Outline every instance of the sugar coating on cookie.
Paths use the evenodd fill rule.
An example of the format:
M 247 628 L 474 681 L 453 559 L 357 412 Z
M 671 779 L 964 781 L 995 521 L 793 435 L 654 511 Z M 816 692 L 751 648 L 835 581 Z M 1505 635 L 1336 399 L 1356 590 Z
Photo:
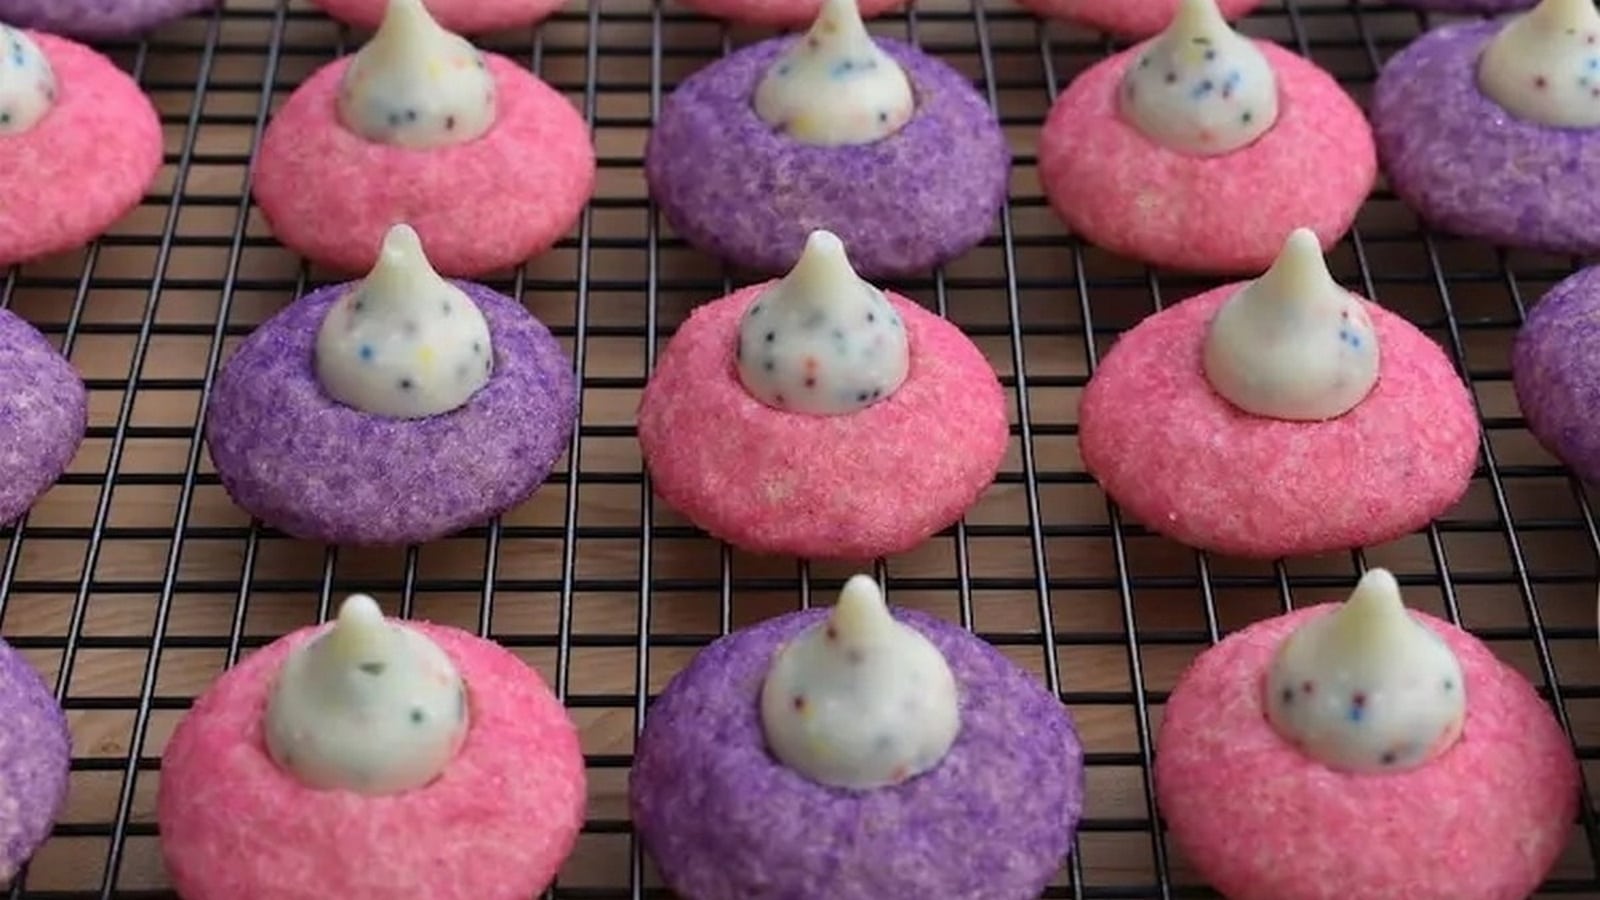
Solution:
M 394 226 L 386 236 L 376 267 L 327 311 L 316 338 L 316 372 L 328 396 L 366 413 L 397 418 L 423 418 L 459 409 L 490 380 L 495 366 L 488 321 L 467 294 L 441 277 L 428 261 L 417 232 L 404 224 Z
M 1483 49 L 1477 71 L 1479 84 L 1485 95 L 1514 116 L 1542 125 L 1564 128 L 1590 128 L 1600 125 L 1600 13 L 1592 0 L 1543 0 L 1535 8 L 1513 18 Z
M 467 40 L 444 29 L 431 17 L 422 0 L 391 0 L 382 24 L 369 42 L 355 56 L 343 78 L 337 100 L 339 118 L 345 127 L 371 141 L 416 149 L 424 149 L 470 142 L 490 130 L 495 120 L 495 80 L 482 53 Z
M 1252 143 L 1275 124 L 1278 113 L 1278 85 L 1270 63 L 1255 43 L 1233 30 L 1213 0 L 1182 0 L 1171 24 L 1142 51 L 1137 62 L 1124 73 L 1119 90 L 1119 109 L 1123 118 L 1152 141 L 1177 152 L 1203 156 L 1226 154 Z
M 267 746 L 274 760 L 300 782 L 315 789 L 343 789 L 370 795 L 396 794 L 428 785 L 449 765 L 467 735 L 469 713 L 464 682 L 452 660 L 435 642 L 414 629 L 386 620 L 374 598 L 358 593 L 347 598 L 334 625 L 316 639 L 298 647 L 286 659 L 268 702 L 263 729 Z
M 1336 770 L 1360 773 L 1405 771 L 1423 765 L 1450 748 L 1460 736 L 1466 713 L 1465 681 L 1457 655 L 1432 631 L 1407 612 L 1395 577 L 1385 569 L 1372 569 L 1362 578 L 1347 601 L 1330 611 L 1299 624 L 1278 648 L 1267 673 L 1264 703 L 1270 723 L 1278 733 L 1313 758 Z
M 1221 306 L 1208 327 L 1203 356 L 1205 375 L 1215 391 L 1241 410 L 1264 417 L 1295 421 L 1324 421 L 1347 413 L 1369 394 L 1379 378 L 1380 362 L 1376 332 L 1362 302 L 1335 282 L 1327 268 L 1316 233 L 1302 228 L 1290 234 L 1278 259 L 1264 275 L 1240 289 Z
M 762 719 L 767 746 L 782 763 L 823 785 L 866 791 L 901 783 L 935 768 L 948 753 L 960 730 L 959 703 L 954 675 L 939 649 L 918 631 L 893 619 L 879 586 L 870 576 L 858 575 L 847 581 L 829 617 L 795 637 L 775 655 L 761 694 Z
M 736 353 L 740 381 L 751 395 L 774 408 L 819 415 L 845 415 L 873 405 L 896 392 L 909 372 L 909 342 L 902 320 L 881 291 L 861 279 L 850 265 L 844 245 L 833 233 L 819 230 L 810 235 L 799 261 L 788 275 L 768 286 L 745 313 L 740 325 Z
M 19 134 L 30 129 L 54 107 L 57 91 L 55 75 L 47 57 L 26 33 L 0 23 L 0 136 Z
M 873 143 L 900 130 L 915 114 L 915 98 L 908 76 L 898 63 L 875 43 L 865 26 L 856 0 L 825 0 L 817 18 L 808 32 L 769 67 L 754 92 L 754 107 L 759 117 L 772 127 L 805 144 L 831 146 Z

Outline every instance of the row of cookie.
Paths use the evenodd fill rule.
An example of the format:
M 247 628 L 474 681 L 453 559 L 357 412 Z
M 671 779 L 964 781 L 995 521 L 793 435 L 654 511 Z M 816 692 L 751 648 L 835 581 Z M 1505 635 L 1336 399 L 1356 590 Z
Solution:
M 1213 0 L 1179 0 L 1177 14 L 1158 38 L 1090 67 L 1058 97 L 1040 136 L 1040 177 L 1054 209 L 1083 238 L 1126 256 L 1170 267 L 1231 274 L 1259 273 L 1292 229 L 1310 227 L 1325 248 L 1346 233 L 1375 182 L 1380 149 L 1398 193 L 1448 231 L 1564 253 L 1600 249 L 1584 148 L 1600 118 L 1600 12 L 1587 0 L 1548 0 L 1512 20 L 1451 26 L 1425 36 L 1386 67 L 1374 95 L 1375 130 L 1335 79 L 1301 56 L 1235 32 Z M 907 44 L 869 36 L 855 0 L 827 0 L 807 33 L 748 46 L 692 75 L 668 97 L 648 141 L 644 169 L 651 194 L 676 233 L 717 258 L 767 274 L 792 267 L 811 228 L 825 227 L 844 239 L 859 270 L 873 277 L 925 271 L 967 251 L 990 233 L 1007 196 L 1011 151 L 990 105 L 957 70 Z M 466 278 L 510 268 L 546 250 L 573 225 L 595 186 L 596 161 L 586 124 L 565 98 L 516 63 L 481 51 L 436 23 L 421 0 L 391 0 L 382 26 L 360 52 L 322 68 L 294 93 L 266 129 L 252 173 L 252 193 L 279 241 L 303 257 L 348 273 L 370 269 L 388 226 L 406 220 L 422 235 L 440 272 Z M 135 87 L 109 64 L 76 45 L 7 29 L 11 52 L 0 63 L 0 129 L 8 133 L 2 179 L 52 217 L 0 216 L 0 264 L 77 246 L 106 227 L 141 197 L 160 164 L 159 123 Z
M 834 608 L 788 614 L 730 634 L 700 652 L 651 705 L 636 746 L 627 794 L 634 827 L 668 885 L 685 900 L 745 900 L 760 896 L 862 900 L 919 900 L 941 896 L 1034 900 L 1057 875 L 1085 811 L 1085 753 L 1071 714 L 1035 678 L 971 632 L 924 613 L 892 609 L 870 576 L 847 581 Z M 1579 803 L 1579 767 L 1567 735 L 1530 683 L 1464 630 L 1406 609 L 1395 577 L 1373 569 L 1343 604 L 1322 604 L 1248 627 L 1202 654 L 1174 687 L 1157 736 L 1154 794 L 1175 842 L 1202 876 L 1234 900 L 1503 900 L 1531 895 L 1566 846 Z M 456 629 L 386 619 L 371 597 L 353 595 L 330 625 L 295 631 L 227 670 L 180 721 L 164 751 L 156 810 L 162 851 L 174 886 L 184 900 L 524 900 L 545 890 L 573 850 L 586 813 L 586 770 L 575 725 L 537 673 L 505 648 Z M 11 791 L 0 811 L 0 887 L 46 837 L 65 800 L 69 759 L 66 719 L 34 672 L 0 642 L 0 768 Z
M 481 274 L 519 264 L 551 246 L 575 221 L 594 188 L 596 161 L 587 126 L 572 104 L 537 77 L 506 58 L 482 54 L 468 41 L 439 27 L 420 0 L 392 0 L 383 26 L 361 50 L 316 72 L 271 119 L 251 173 L 253 194 L 280 241 L 310 259 L 353 274 L 371 268 L 387 227 L 403 219 L 428 236 L 436 261 L 450 274 Z M 161 170 L 164 140 L 157 112 L 135 82 L 102 55 L 62 37 L 0 25 L 0 186 L 10 197 L 0 216 L 0 267 L 79 247 L 100 234 L 140 202 Z
M 1159 36 L 1089 67 L 1057 97 L 1039 136 L 1039 177 L 1054 211 L 1084 240 L 1132 259 L 1176 269 L 1231 275 L 1255 273 L 1268 266 L 1291 229 L 1309 227 L 1325 249 L 1346 234 L 1376 182 L 1380 159 L 1398 196 L 1443 231 L 1513 247 L 1578 254 L 1600 251 L 1600 207 L 1591 188 L 1600 178 L 1591 149 L 1600 139 L 1600 12 L 1590 0 L 1547 0 L 1512 18 L 1452 24 L 1427 33 L 1384 66 L 1373 93 L 1371 121 L 1331 74 L 1274 42 L 1248 39 L 1230 26 L 1216 0 L 1182 0 Z M 862 272 L 873 277 L 921 272 L 963 254 L 991 233 L 1007 195 L 1011 151 L 991 108 L 961 73 L 907 44 L 869 36 L 852 2 L 828 0 L 808 32 L 743 48 L 691 75 L 665 100 L 646 149 L 645 172 L 651 194 L 676 232 L 698 248 L 735 265 L 771 273 L 792 265 L 810 227 L 826 227 L 844 238 Z
M 98 0 L 0 0 L 0 20 L 84 39 L 132 37 L 165 22 L 219 5 L 219 0 L 119 0 L 111 5 Z M 1158 31 L 1170 19 L 1177 0 L 1022 0 L 1036 15 L 1073 21 L 1125 37 L 1146 37 Z M 444 26 L 459 33 L 472 34 L 532 26 L 546 18 L 562 6 L 562 0 L 426 0 L 430 11 Z M 767 26 L 798 27 L 810 22 L 819 12 L 822 0 L 683 0 L 690 9 L 731 21 Z M 387 0 L 312 0 L 313 4 L 341 22 L 358 27 L 375 28 L 381 20 Z M 1395 0 L 1410 7 L 1459 12 L 1498 12 L 1529 7 L 1534 0 Z M 875 16 L 906 7 L 907 0 L 862 0 L 863 14 Z M 1229 18 L 1241 17 L 1259 6 L 1262 0 L 1220 0 Z
M 1081 402 L 1079 444 L 1086 469 L 1132 518 L 1187 545 L 1232 555 L 1271 558 L 1373 545 L 1419 529 L 1460 500 L 1475 469 L 1481 436 L 1473 399 L 1439 345 L 1401 317 L 1344 289 L 1330 275 L 1313 232 L 1300 228 L 1262 277 L 1209 291 L 1150 316 L 1119 339 L 1091 377 Z M 645 387 L 638 412 L 638 437 L 655 492 L 707 532 L 750 551 L 814 558 L 869 559 L 909 550 L 959 520 L 997 476 L 1011 436 L 1004 390 L 987 358 L 954 324 L 859 277 L 837 236 L 819 230 L 789 274 L 699 306 L 674 334 Z M 338 544 L 406 545 L 440 538 L 507 512 L 536 492 L 571 441 L 580 403 L 572 363 L 550 332 L 516 301 L 482 285 L 442 278 L 414 228 L 392 227 L 379 260 L 364 280 L 325 287 L 292 303 L 249 336 L 220 371 L 204 414 L 207 444 L 221 482 L 242 509 L 295 537 Z M 1597 270 L 1587 270 L 1562 283 L 1536 310 L 1514 354 L 1513 381 L 1535 435 L 1586 478 L 1595 476 L 1600 436 L 1586 409 L 1600 375 Z M 9 430 L 1 521 L 15 520 L 67 467 L 84 432 L 85 392 L 75 370 L 27 323 L 6 312 L 3 330 L 18 428 Z

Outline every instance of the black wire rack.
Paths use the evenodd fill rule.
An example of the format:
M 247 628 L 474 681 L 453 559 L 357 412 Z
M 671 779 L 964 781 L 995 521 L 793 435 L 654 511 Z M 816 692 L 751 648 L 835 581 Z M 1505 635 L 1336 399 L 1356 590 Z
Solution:
M 225 10 L 165 27 L 145 41 L 102 47 L 139 80 L 164 114 L 168 162 L 158 187 L 132 216 L 87 250 L 4 273 L 0 301 L 46 331 L 83 371 L 91 392 L 90 436 L 66 478 L 2 539 L 0 632 L 48 675 L 75 733 L 71 799 L 53 835 L 8 898 L 172 898 L 159 856 L 153 806 L 162 748 L 178 717 L 224 667 L 290 629 L 324 619 L 346 592 L 371 591 L 391 610 L 461 626 L 510 646 L 547 676 L 580 726 L 590 781 L 590 812 L 576 851 L 548 896 L 568 900 L 671 897 L 639 852 L 627 819 L 625 775 L 650 699 L 699 647 L 734 628 L 830 597 L 850 570 L 744 555 L 706 537 L 652 498 L 635 441 L 633 410 L 660 346 L 693 307 L 740 282 L 669 234 L 645 195 L 639 155 L 660 99 L 688 73 L 761 34 L 644 0 L 596 0 L 529 29 L 482 39 L 567 93 L 592 123 L 601 158 L 600 187 L 576 231 L 546 256 L 487 281 L 525 302 L 566 344 L 582 377 L 583 418 L 564 465 L 532 501 L 495 522 L 442 542 L 395 551 L 336 550 L 294 541 L 252 522 L 226 500 L 203 448 L 200 416 L 219 364 L 246 333 L 294 296 L 330 279 L 277 246 L 248 198 L 248 163 L 272 111 L 308 74 L 361 40 L 297 0 L 230 0 Z M 1035 142 L 1050 101 L 1073 76 L 1120 45 L 993 0 L 923 0 L 914 11 L 879 19 L 874 30 L 909 39 L 964 70 L 997 108 L 1017 155 L 1010 200 L 991 240 L 938 273 L 893 285 L 959 323 L 994 361 L 1013 403 L 1012 444 L 1000 479 L 965 520 L 916 551 L 876 564 L 894 602 L 935 612 L 976 631 L 1040 677 L 1073 711 L 1087 746 L 1089 804 L 1074 852 L 1045 896 L 1056 898 L 1213 897 L 1165 839 L 1152 793 L 1150 757 L 1163 701 L 1185 664 L 1222 634 L 1295 605 L 1340 597 L 1366 565 L 1393 568 L 1414 604 L 1463 624 L 1538 683 L 1572 737 L 1590 785 L 1600 748 L 1600 662 L 1594 610 L 1600 530 L 1584 490 L 1527 436 L 1510 389 L 1507 350 L 1529 304 L 1582 262 L 1508 252 L 1427 232 L 1382 188 L 1329 260 L 1336 275 L 1436 336 L 1472 384 L 1485 429 L 1479 468 L 1464 503 L 1426 531 L 1378 548 L 1270 564 L 1211 557 L 1178 547 L 1124 520 L 1084 472 L 1076 447 L 1076 403 L 1097 359 L 1122 329 L 1212 283 L 1142 268 L 1073 240 L 1050 213 L 1037 186 Z M 1270 2 L 1242 27 L 1306 53 L 1364 99 L 1380 63 L 1432 23 L 1418 12 L 1345 0 Z M 1600 896 L 1600 830 L 1590 792 L 1566 853 L 1539 896 Z

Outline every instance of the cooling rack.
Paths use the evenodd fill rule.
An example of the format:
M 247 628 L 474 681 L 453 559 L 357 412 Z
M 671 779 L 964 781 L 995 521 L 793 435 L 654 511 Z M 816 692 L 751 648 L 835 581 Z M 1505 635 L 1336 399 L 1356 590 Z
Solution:
M 487 281 L 525 302 L 564 341 L 582 377 L 582 421 L 565 462 L 533 500 L 494 523 L 438 543 L 397 551 L 335 550 L 288 539 L 247 519 L 226 500 L 202 447 L 200 413 L 219 364 L 246 333 L 298 293 L 331 279 L 275 245 L 248 197 L 248 163 L 270 113 L 306 75 L 361 40 L 298 1 L 230 0 L 225 10 L 165 27 L 145 41 L 104 46 L 154 97 L 165 123 L 167 167 L 151 197 L 112 233 L 85 251 L 4 273 L 0 299 L 55 339 L 89 381 L 90 435 L 64 481 L 2 539 L 0 631 L 47 675 L 68 712 L 74 737 L 71 797 L 55 833 L 8 898 L 170 898 L 153 817 L 161 751 L 178 717 L 223 668 L 286 631 L 323 619 L 347 591 L 371 591 L 392 610 L 464 627 L 509 645 L 550 680 L 580 726 L 591 786 L 589 815 L 576 852 L 548 896 L 565 900 L 670 897 L 632 839 L 624 796 L 630 752 L 650 699 L 699 648 L 732 628 L 829 598 L 850 570 L 746 555 L 710 540 L 652 499 L 631 426 L 639 392 L 663 342 L 693 306 L 742 282 L 673 238 L 646 199 L 639 156 L 660 99 L 689 72 L 765 33 L 724 26 L 651 0 L 601 0 L 566 10 L 540 27 L 483 39 L 565 91 L 592 123 L 601 158 L 598 194 L 575 231 L 547 256 Z M 1508 347 L 1528 305 L 1582 261 L 1519 254 L 1428 233 L 1382 188 L 1329 260 L 1340 280 L 1400 312 L 1441 342 L 1471 383 L 1485 428 L 1479 467 L 1464 503 L 1426 531 L 1368 551 L 1267 564 L 1203 556 L 1126 522 L 1086 476 L 1076 448 L 1076 403 L 1096 361 L 1122 329 L 1212 282 L 1144 269 L 1077 242 L 1049 214 L 1037 182 L 1035 135 L 1057 90 L 1117 44 L 1062 24 L 1045 25 L 1000 0 L 928 0 L 872 27 L 913 41 L 965 71 L 997 108 L 1017 155 L 1008 204 L 992 238 L 941 272 L 892 285 L 962 325 L 998 368 L 1012 404 L 1012 443 L 1000 479 L 965 520 L 917 550 L 876 564 L 893 600 L 970 626 L 1061 695 L 1086 738 L 1089 807 L 1073 854 L 1045 895 L 1052 898 L 1213 897 L 1165 839 L 1151 792 L 1151 751 L 1165 697 L 1188 660 L 1224 633 L 1296 605 L 1340 597 L 1365 565 L 1393 568 L 1415 605 L 1465 625 L 1539 685 L 1570 732 L 1591 786 L 1600 745 L 1600 647 L 1596 646 L 1595 585 L 1600 533 L 1586 493 L 1525 432 L 1509 384 Z M 1271 2 L 1242 27 L 1305 52 L 1364 100 L 1379 64 L 1431 23 L 1414 11 L 1347 0 Z M 1590 791 L 1566 853 L 1539 896 L 1600 896 L 1600 834 Z

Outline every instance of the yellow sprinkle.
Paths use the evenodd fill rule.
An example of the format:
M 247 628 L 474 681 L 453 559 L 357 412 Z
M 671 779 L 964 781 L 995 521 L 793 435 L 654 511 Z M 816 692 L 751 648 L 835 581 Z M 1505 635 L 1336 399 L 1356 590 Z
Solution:
M 803 141 L 809 140 L 815 137 L 816 128 L 810 115 L 798 114 L 788 121 L 786 130 L 790 135 Z
M 444 67 L 436 58 L 427 62 L 427 67 L 428 75 L 431 80 L 438 81 L 442 79 L 444 75 Z
M 428 346 L 423 346 L 418 349 L 416 353 L 416 358 L 419 365 L 425 369 L 432 367 L 435 356 L 433 349 Z

